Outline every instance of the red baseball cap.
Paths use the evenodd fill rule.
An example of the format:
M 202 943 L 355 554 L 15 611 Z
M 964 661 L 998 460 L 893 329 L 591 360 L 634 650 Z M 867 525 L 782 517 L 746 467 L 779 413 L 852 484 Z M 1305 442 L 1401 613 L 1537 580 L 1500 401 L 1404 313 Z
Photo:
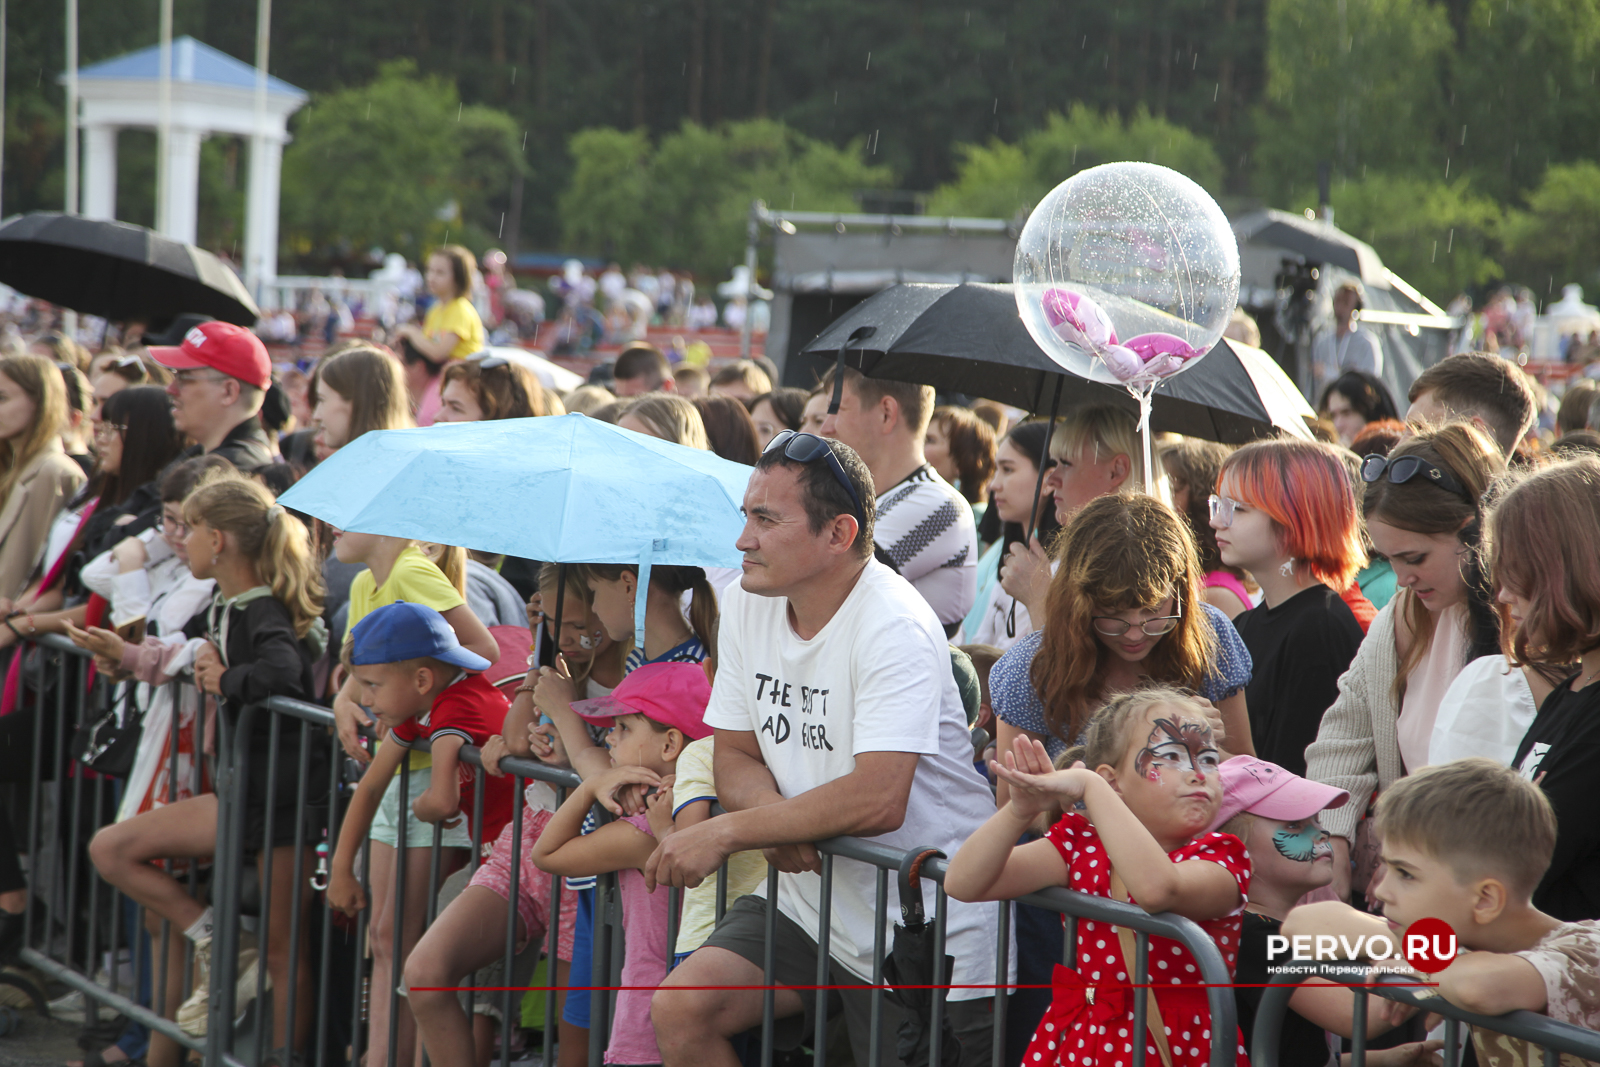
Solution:
M 251 330 L 229 323 L 209 320 L 190 329 L 178 347 L 152 346 L 147 351 L 157 363 L 174 370 L 209 368 L 264 390 L 271 386 L 271 364 L 266 348 Z
M 1239 813 L 1246 812 L 1266 818 L 1292 822 L 1311 817 L 1321 811 L 1348 802 L 1349 794 L 1345 790 L 1301 777 L 1276 764 L 1241 754 L 1223 762 L 1219 769 L 1224 793 L 1222 802 L 1210 828 L 1215 830 Z
M 609 696 L 572 702 L 571 708 L 582 720 L 607 727 L 615 718 L 630 714 L 640 714 L 663 726 L 678 729 L 693 741 L 709 736 L 714 732 L 702 721 L 711 693 L 711 687 L 701 666 L 693 663 L 669 662 L 648 664 L 638 667 L 624 678 Z

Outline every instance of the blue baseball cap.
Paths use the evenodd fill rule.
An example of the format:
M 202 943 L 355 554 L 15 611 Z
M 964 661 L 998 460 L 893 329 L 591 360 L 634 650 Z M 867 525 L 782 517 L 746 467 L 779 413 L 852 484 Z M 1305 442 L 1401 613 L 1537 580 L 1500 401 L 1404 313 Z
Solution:
M 449 624 L 439 612 L 428 606 L 406 602 L 397 602 L 376 609 L 363 618 L 352 630 L 352 663 L 357 666 L 393 663 L 424 657 L 430 657 L 455 666 L 481 672 L 492 666 L 489 660 L 463 647 Z

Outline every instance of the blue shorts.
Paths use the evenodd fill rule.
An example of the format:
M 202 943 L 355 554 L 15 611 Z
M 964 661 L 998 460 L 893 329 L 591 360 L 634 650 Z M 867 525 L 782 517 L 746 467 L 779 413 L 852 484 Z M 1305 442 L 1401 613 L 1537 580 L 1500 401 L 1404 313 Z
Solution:
M 591 985 L 595 888 L 578 891 L 577 913 L 574 929 L 573 949 L 568 984 L 573 988 L 564 999 L 562 1018 L 568 1024 L 586 1029 L 590 1026 L 592 992 L 578 988 Z

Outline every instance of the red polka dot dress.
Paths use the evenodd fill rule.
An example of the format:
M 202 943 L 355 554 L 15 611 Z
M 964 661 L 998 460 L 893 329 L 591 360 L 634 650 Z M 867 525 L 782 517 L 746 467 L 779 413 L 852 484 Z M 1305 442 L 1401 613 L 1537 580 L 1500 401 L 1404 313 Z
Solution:
M 1115 926 L 1082 919 L 1077 924 L 1077 968 L 1055 967 L 1053 1000 L 1026 1052 L 1022 1067 L 1132 1067 L 1135 996 L 1143 993 L 1129 988 L 1134 972 L 1133 961 L 1125 960 Z M 1153 935 L 1149 940 L 1150 979 L 1168 1036 L 1173 1067 L 1204 1067 L 1209 1062 L 1211 1034 L 1206 989 L 1180 987 L 1203 981 L 1193 957 L 1179 942 Z M 1208 833 L 1168 854 L 1174 863 L 1202 859 L 1220 864 L 1235 877 L 1241 892 L 1240 908 L 1226 917 L 1199 923 L 1218 945 L 1231 977 L 1235 973 L 1242 913 L 1251 874 L 1250 859 L 1241 840 L 1229 834 Z M 1104 847 L 1093 825 L 1083 815 L 1069 811 L 1047 834 L 1069 867 L 1067 888 L 1095 896 L 1111 897 L 1110 870 Z M 1158 1047 L 1145 1033 L 1147 1067 L 1162 1067 Z M 1248 1058 L 1238 1034 L 1238 1067 L 1248 1067 Z

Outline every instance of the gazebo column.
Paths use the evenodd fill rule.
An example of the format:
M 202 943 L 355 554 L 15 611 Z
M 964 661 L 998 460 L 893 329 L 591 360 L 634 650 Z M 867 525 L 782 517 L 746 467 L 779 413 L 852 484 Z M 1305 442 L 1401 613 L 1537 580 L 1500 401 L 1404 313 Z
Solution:
M 158 215 L 161 219 L 160 231 L 166 236 L 190 244 L 196 243 L 197 231 L 199 170 L 202 130 L 174 126 L 169 129 L 167 152 L 167 180 L 165 186 L 164 204 L 158 206 Z
M 244 280 L 247 288 L 254 294 L 259 294 L 262 286 L 271 283 L 276 277 L 276 259 L 278 244 L 280 181 L 283 141 L 274 136 L 257 136 L 251 139 L 249 181 L 247 193 L 244 259 Z
M 105 124 L 89 124 L 84 127 L 84 174 L 82 212 L 86 218 L 111 220 L 115 218 L 117 163 L 117 127 Z

